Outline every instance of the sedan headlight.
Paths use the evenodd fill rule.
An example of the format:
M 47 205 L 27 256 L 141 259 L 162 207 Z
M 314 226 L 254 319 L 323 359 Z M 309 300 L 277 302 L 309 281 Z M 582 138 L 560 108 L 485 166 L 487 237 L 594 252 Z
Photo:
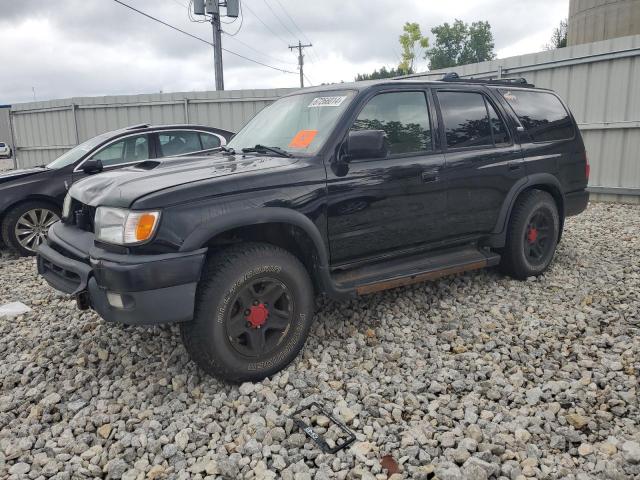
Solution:
M 69 193 L 67 193 L 64 199 L 62 213 L 62 217 L 63 219 L 67 219 L 69 218 L 72 200 L 72 198 Z
M 150 239 L 154 234 L 159 222 L 160 211 L 133 211 L 125 209 L 106 207 L 98 207 L 95 216 L 95 231 L 96 239 L 104 242 L 122 245 L 129 245 L 142 243 Z

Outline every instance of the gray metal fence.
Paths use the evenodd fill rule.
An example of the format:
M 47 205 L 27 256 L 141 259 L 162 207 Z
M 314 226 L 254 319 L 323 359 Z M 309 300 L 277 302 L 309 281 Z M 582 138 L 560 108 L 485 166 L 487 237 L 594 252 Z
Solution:
M 18 165 L 24 167 L 45 164 L 79 143 L 101 133 L 130 125 L 145 123 L 155 124 L 196 123 L 236 131 L 249 119 L 268 104 L 293 89 L 269 89 L 267 90 L 215 91 L 180 93 L 76 98 L 43 102 L 34 102 L 14 105 L 11 109 L 11 120 L 16 146 Z
M 553 89 L 566 99 L 576 117 L 585 140 L 592 169 L 590 187 L 599 199 L 640 203 L 640 35 L 636 35 L 549 51 L 451 68 L 463 77 L 490 78 L 523 76 L 538 86 Z M 18 104 L 11 108 L 11 119 L 19 166 L 28 166 L 46 163 L 78 143 L 103 132 L 138 123 L 164 124 L 185 122 L 206 124 L 235 131 L 263 107 L 293 89 L 273 89 L 214 92 L 201 92 L 82 98 Z M 415 75 L 411 77 L 440 78 L 445 71 L 435 71 Z
M 549 88 L 559 93 L 568 103 L 578 123 L 584 138 L 591 167 L 590 189 L 597 199 L 640 203 L 640 35 L 635 35 L 521 56 L 473 64 L 409 76 L 413 78 L 439 78 L 448 71 L 456 71 L 461 77 L 486 79 L 522 77 L 539 87 Z

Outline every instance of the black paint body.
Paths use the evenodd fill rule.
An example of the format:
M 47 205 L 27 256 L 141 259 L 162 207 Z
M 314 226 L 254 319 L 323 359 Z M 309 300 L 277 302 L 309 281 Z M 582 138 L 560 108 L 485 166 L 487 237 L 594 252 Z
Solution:
M 225 155 L 164 160 L 139 168 L 133 167 L 91 177 L 73 186 L 70 192 L 76 203 L 91 207 L 106 206 L 161 211 L 160 225 L 153 239 L 146 244 L 125 248 L 98 243 L 76 254 L 104 269 L 111 263 L 137 265 L 129 270 L 147 271 L 143 265 L 165 255 L 187 255 L 192 266 L 195 251 L 203 262 L 207 251 L 248 235 L 288 245 L 296 244 L 320 291 L 337 298 L 354 293 L 353 286 L 345 287 L 334 279 L 335 272 L 376 264 L 425 251 L 426 255 L 457 245 L 474 244 L 487 248 L 503 247 L 509 214 L 519 194 L 529 187 L 548 190 L 556 200 L 562 218 L 582 212 L 588 202 L 585 147 L 572 116 L 576 136 L 567 140 L 535 144 L 519 129 L 519 120 L 495 87 L 476 84 L 405 81 L 381 81 L 315 88 L 318 93 L 349 89 L 358 91 L 318 155 L 287 158 L 265 154 Z M 433 145 L 432 152 L 347 161 L 342 154 L 350 126 L 366 102 L 377 93 L 403 91 L 423 91 L 428 99 Z M 460 90 L 482 92 L 505 121 L 511 140 L 500 146 L 446 150 L 437 90 Z M 107 278 L 103 273 L 96 277 L 99 284 L 94 290 L 132 291 L 131 278 L 123 279 L 121 271 Z M 53 248 L 63 252 L 79 231 L 75 226 L 56 224 Z M 136 295 L 157 287 L 143 274 L 139 275 Z M 133 322 L 104 306 L 97 311 L 108 320 Z M 196 273 L 181 282 L 195 285 L 200 277 Z M 154 323 L 142 313 L 134 323 Z M 193 308 L 193 298 L 182 298 L 178 300 Z

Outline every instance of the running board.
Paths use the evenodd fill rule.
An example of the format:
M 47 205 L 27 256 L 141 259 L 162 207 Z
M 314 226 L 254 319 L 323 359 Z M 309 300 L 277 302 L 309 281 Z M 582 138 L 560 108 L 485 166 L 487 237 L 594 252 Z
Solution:
M 376 264 L 334 274 L 334 279 L 340 288 L 353 288 L 358 295 L 363 295 L 389 289 L 435 279 L 463 272 L 498 265 L 501 256 L 493 252 L 481 250 L 474 246 L 468 246 L 463 248 L 449 250 L 425 256 L 425 254 L 412 256 Z

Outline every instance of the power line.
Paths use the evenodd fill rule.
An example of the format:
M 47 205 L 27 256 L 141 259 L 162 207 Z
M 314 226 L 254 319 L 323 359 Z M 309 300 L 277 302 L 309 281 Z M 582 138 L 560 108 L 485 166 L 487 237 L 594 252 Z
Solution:
M 299 26 L 288 12 L 284 5 L 279 1 L 281 0 L 276 0 L 276 1 L 285 14 L 289 19 L 293 25 L 300 33 L 307 43 L 312 44 L 311 40 L 309 38 Z M 315 54 L 315 49 L 311 49 L 311 53 L 319 63 L 319 57 Z
M 258 50 L 247 43 L 233 36 L 230 36 L 230 39 L 239 43 L 243 45 L 257 54 L 271 59 L 283 63 L 288 64 L 295 65 L 295 63 L 290 61 L 275 57 L 271 55 Z M 227 32 L 222 31 L 227 35 Z
M 288 41 L 286 40 L 276 32 L 269 27 L 249 6 L 248 4 L 245 4 L 243 8 L 245 8 L 257 18 L 274 36 L 278 37 L 281 41 L 287 45 L 288 45 Z
M 214 46 L 214 44 L 202 38 L 185 31 L 168 23 L 163 21 L 119 0 L 112 0 L 127 8 L 152 20 L 162 24 L 170 28 L 186 35 L 210 46 Z M 296 74 L 298 73 L 270 65 L 248 57 L 225 48 L 221 48 L 225 52 L 253 63 L 275 70 L 285 73 Z
M 267 0 L 263 0 L 263 1 L 268 8 L 272 13 L 273 15 L 279 22 L 292 36 L 295 39 L 297 35 L 292 32 L 284 23 L 269 4 L 268 5 Z

